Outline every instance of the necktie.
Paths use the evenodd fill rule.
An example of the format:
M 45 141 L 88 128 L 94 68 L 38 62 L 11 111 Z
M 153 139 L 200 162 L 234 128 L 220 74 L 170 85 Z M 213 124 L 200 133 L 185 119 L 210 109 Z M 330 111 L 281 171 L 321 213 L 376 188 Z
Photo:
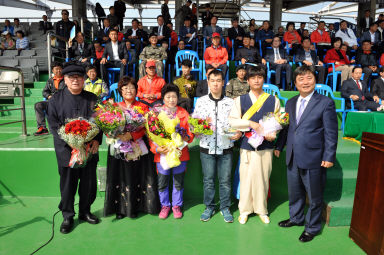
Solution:
M 105 28 L 105 34 L 107 34 L 108 30 L 108 28 Z
M 160 36 L 162 35 L 162 26 L 159 26 L 159 27 L 158 31 Z
M 298 124 L 303 113 L 305 106 L 306 99 L 305 101 L 305 99 L 301 99 L 301 100 L 298 113 L 296 120 L 297 125 Z
M 281 59 L 280 56 L 280 55 L 277 48 L 274 48 L 275 56 L 275 60 L 277 60 Z
M 359 81 L 357 79 L 356 82 L 358 86 L 359 89 L 362 90 L 362 88 Z

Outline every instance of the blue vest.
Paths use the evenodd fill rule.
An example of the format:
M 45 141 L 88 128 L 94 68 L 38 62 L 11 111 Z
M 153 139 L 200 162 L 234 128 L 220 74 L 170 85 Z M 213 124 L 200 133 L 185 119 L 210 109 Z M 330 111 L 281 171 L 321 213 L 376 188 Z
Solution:
M 262 106 L 259 111 L 254 114 L 250 119 L 251 121 L 258 122 L 266 115 L 271 112 L 273 113 L 275 110 L 275 97 L 273 96 L 269 96 Z M 249 108 L 253 105 L 250 97 L 248 93 L 244 95 L 243 94 L 240 98 L 241 106 L 241 112 L 242 116 L 246 113 Z M 247 150 L 253 151 L 255 150 L 248 142 L 248 138 L 244 135 L 241 142 L 240 148 Z M 257 150 L 273 149 L 274 147 L 274 143 L 266 140 L 264 140 L 262 144 L 258 146 Z

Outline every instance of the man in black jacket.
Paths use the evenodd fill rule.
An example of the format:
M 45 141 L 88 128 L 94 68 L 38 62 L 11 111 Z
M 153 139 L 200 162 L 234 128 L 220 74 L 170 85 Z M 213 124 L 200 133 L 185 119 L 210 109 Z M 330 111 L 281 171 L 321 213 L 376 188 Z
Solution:
M 202 13 L 202 17 L 203 29 L 206 25 L 207 26 L 211 25 L 211 20 L 214 15 L 213 14 L 210 10 L 210 5 L 208 2 L 205 6 L 206 10 L 203 12 Z
M 372 17 L 370 17 L 370 10 L 366 10 L 364 13 L 364 17 L 360 18 L 359 23 L 361 31 L 364 32 L 369 30 L 369 26 L 374 22 Z
M 168 0 L 164 0 L 164 2 L 161 7 L 161 14 L 163 17 L 166 25 L 167 24 L 169 23 L 167 22 L 171 22 L 171 19 L 168 6 L 168 2 L 169 2 Z
M 63 78 L 62 71 L 63 67 L 61 63 L 55 61 L 52 66 L 52 72 L 54 75 L 54 77 L 49 79 L 48 80 L 42 92 L 43 98 L 44 96 L 45 101 L 38 102 L 34 105 L 37 123 L 38 130 L 33 134 L 36 136 L 41 135 L 48 134 L 48 130 L 46 127 L 45 115 L 47 111 L 48 101 L 57 91 L 63 89 L 65 85 Z
M 84 37 L 83 33 L 79 32 L 78 32 L 75 38 L 76 42 L 72 42 L 71 38 L 68 42 L 69 50 L 68 48 L 69 58 L 74 60 L 79 63 L 80 63 L 85 67 L 89 65 L 90 65 L 90 59 L 93 58 L 97 58 L 94 54 L 93 46 L 84 41 Z
M 363 81 L 367 84 L 373 72 L 377 72 L 378 68 L 376 59 L 376 55 L 372 52 L 371 47 L 371 42 L 368 40 L 364 40 L 362 43 L 362 47 L 357 51 L 356 58 L 356 64 L 361 66 L 363 69 L 364 77 Z
M 237 50 L 235 57 L 236 62 L 237 61 L 241 61 L 242 66 L 243 65 L 247 63 L 251 63 L 259 65 L 263 65 L 264 69 L 265 68 L 266 60 L 261 57 L 257 48 L 253 47 L 250 46 L 250 39 L 251 39 L 249 34 L 245 34 L 243 37 L 243 47 Z
M 101 44 L 105 44 L 106 43 L 110 40 L 109 37 L 110 30 L 113 29 L 110 26 L 110 20 L 107 18 L 106 17 L 103 21 L 104 27 L 103 29 L 99 30 L 97 37 L 97 39 Z
M 368 90 L 367 84 L 363 81 L 360 80 L 362 75 L 362 68 L 358 66 L 353 68 L 352 74 L 352 78 L 345 80 L 342 85 L 341 90 L 341 95 L 346 101 L 346 106 L 349 107 L 351 106 L 351 99 L 354 104 L 354 108 L 360 111 L 365 111 L 369 109 L 375 112 L 379 106 L 379 104 L 373 101 L 372 94 Z
M 318 74 L 317 83 L 322 84 L 324 84 L 325 74 L 325 68 L 317 55 L 315 50 L 311 50 L 310 47 L 311 47 L 311 43 L 310 39 L 307 37 L 302 39 L 302 48 L 298 49 L 295 55 L 295 61 L 296 63 L 300 63 L 302 65 L 313 66 L 315 70 Z
M 46 34 L 47 30 L 51 30 L 53 29 L 52 22 L 49 22 L 48 19 L 47 15 L 44 15 L 42 16 L 43 20 L 39 22 L 39 30 L 43 30 L 44 34 Z
M 120 31 L 123 31 L 124 27 L 123 26 L 124 16 L 125 18 L 126 7 L 125 3 L 121 0 L 118 0 L 114 2 L 115 15 L 118 17 L 118 24 L 120 28 Z
M 162 15 L 158 15 L 160 16 L 157 16 L 157 21 L 158 25 L 157 26 L 153 28 L 152 33 L 153 33 L 157 34 L 158 42 L 159 43 L 161 44 L 164 40 L 165 41 L 169 43 L 169 39 L 171 36 L 171 32 L 170 30 L 164 22 L 164 19 Z
M 117 30 L 112 29 L 109 34 L 111 42 L 107 43 L 100 63 L 100 67 L 102 79 L 110 84 L 115 81 L 109 81 L 108 77 L 107 68 L 120 68 L 120 77 L 123 77 L 125 72 L 125 68 L 129 58 L 125 44 L 126 43 L 119 43 L 117 39 Z M 108 59 L 109 56 L 109 61 Z
M 377 103 L 379 103 L 380 100 L 382 100 L 382 104 L 384 104 L 384 67 L 380 67 L 379 71 L 380 77 L 381 78 L 374 79 L 372 83 L 372 88 L 373 100 Z
M 56 33 L 58 45 L 58 47 L 60 51 L 62 56 L 65 57 L 66 42 L 68 41 L 72 27 L 75 26 L 73 22 L 69 20 L 69 12 L 66 10 L 62 10 L 61 15 L 62 13 L 62 20 L 58 21 L 55 26 L 56 28 Z
M 80 197 L 79 208 L 79 220 L 86 221 L 91 224 L 99 224 L 99 219 L 91 213 L 91 206 L 96 197 L 97 184 L 96 183 L 96 170 L 98 159 L 98 148 L 102 141 L 102 131 L 92 140 L 88 144 L 89 148 L 88 153 L 93 155 L 78 168 L 72 168 L 69 164 L 71 157 L 72 148 L 59 136 L 58 131 L 61 127 L 65 125 L 67 120 L 81 117 L 87 119 L 91 118 L 94 113 L 93 109 L 98 99 L 96 95 L 90 92 L 83 90 L 85 71 L 81 65 L 67 65 L 63 71 L 64 79 L 67 87 L 59 91 L 49 100 L 48 107 L 48 123 L 54 139 L 54 144 L 60 177 L 60 186 L 61 200 L 59 206 L 64 219 L 60 228 L 60 232 L 64 234 L 70 233 L 73 227 L 75 212 L 74 207 L 75 197 L 77 189 Z
M 237 17 L 233 18 L 232 19 L 232 27 L 228 29 L 228 37 L 232 40 L 234 41 L 234 45 L 232 45 L 235 51 L 235 55 L 239 46 L 242 46 L 243 37 L 245 34 L 245 32 L 243 28 L 239 26 L 239 21 Z
M 133 19 L 132 22 L 132 28 L 129 28 L 125 34 L 124 36 L 126 40 L 127 41 L 128 41 L 135 45 L 134 47 L 136 51 L 136 54 L 139 54 L 141 49 L 142 39 L 144 42 L 148 41 L 147 35 L 143 30 L 138 27 L 139 26 L 139 22 L 137 19 Z

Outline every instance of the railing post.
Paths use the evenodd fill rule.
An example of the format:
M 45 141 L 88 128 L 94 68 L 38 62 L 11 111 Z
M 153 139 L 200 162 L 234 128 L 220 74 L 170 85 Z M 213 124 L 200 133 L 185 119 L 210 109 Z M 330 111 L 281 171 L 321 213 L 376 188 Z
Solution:
M 22 136 L 27 136 L 26 116 L 25 105 L 25 99 L 24 82 L 24 77 L 22 72 L 20 69 L 19 74 L 21 77 L 22 84 L 21 95 L 21 112 L 22 130 Z
M 84 34 L 84 20 L 82 16 L 80 19 L 81 32 Z
M 47 35 L 47 48 L 48 62 L 48 66 L 49 78 L 51 78 L 52 72 L 51 67 L 52 57 L 51 40 L 50 41 L 51 36 L 51 32 L 48 32 Z
M 92 44 L 94 40 L 94 27 L 92 23 L 91 30 L 91 34 Z

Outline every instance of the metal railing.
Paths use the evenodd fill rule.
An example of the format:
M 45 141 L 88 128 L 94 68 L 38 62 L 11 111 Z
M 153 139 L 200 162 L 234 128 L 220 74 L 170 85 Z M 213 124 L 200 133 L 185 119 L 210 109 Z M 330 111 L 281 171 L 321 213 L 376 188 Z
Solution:
M 53 58 L 52 50 L 51 37 L 56 37 L 56 40 L 58 40 L 56 34 L 51 31 L 48 31 L 47 34 L 47 51 L 48 65 L 48 69 L 49 77 L 51 77 L 52 73 L 52 68 L 51 70 L 52 62 L 52 56 Z M 69 58 L 68 43 L 69 42 L 64 42 L 66 43 L 65 54 L 65 60 Z M 56 56 L 55 56 L 57 58 L 61 58 Z
M 8 71 L 13 72 L 18 72 L 18 78 L 13 80 L 6 81 L 4 80 L 0 80 L 0 99 L 9 99 L 20 98 L 20 108 L 2 109 L 1 108 L 0 113 L 4 112 L 15 111 L 21 110 L 21 120 L 12 121 L 0 123 L 0 126 L 16 123 L 22 122 L 22 136 L 27 136 L 26 116 L 25 105 L 24 79 L 24 77 L 21 69 L 12 67 L 0 67 L 0 72 Z

